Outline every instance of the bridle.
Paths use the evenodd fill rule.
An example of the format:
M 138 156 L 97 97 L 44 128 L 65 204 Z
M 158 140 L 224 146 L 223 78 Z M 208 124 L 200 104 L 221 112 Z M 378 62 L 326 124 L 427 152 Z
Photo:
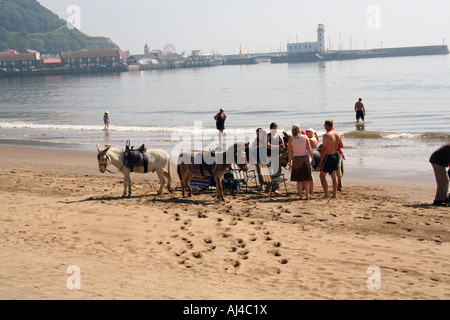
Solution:
M 99 162 L 99 167 L 105 167 L 105 171 L 106 171 L 111 174 L 116 174 L 120 172 L 123 168 L 125 164 L 125 163 L 123 164 L 121 169 L 116 172 L 111 172 L 111 171 L 107 169 L 108 164 L 112 164 L 110 156 L 106 153 L 107 154 L 104 154 L 106 158 L 104 163 L 101 163 L 101 154 L 100 152 L 97 156 L 97 158 Z

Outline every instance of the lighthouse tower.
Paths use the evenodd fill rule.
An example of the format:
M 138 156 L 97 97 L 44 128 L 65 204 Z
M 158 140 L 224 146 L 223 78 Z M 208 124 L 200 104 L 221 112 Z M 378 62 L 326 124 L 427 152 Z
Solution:
M 318 27 L 317 33 L 318 33 L 317 45 L 317 49 L 318 53 L 324 53 L 326 52 L 325 31 L 325 27 L 323 24 L 319 24 Z
M 144 54 L 147 55 L 150 53 L 150 49 L 148 44 L 146 44 L 144 48 Z

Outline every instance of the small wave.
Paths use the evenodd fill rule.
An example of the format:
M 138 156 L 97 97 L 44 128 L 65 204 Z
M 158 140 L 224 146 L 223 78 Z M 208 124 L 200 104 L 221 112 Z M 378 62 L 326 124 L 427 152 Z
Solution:
M 381 133 L 380 132 L 360 131 L 352 131 L 344 134 L 344 138 L 357 139 L 382 139 L 383 137 Z
M 100 125 L 80 125 L 58 124 L 41 124 L 22 122 L 0 122 L 0 128 L 7 129 L 30 129 L 54 131 L 100 131 L 104 130 L 104 127 Z M 112 125 L 108 131 L 122 132 L 143 133 L 158 133 L 165 134 L 163 133 L 178 134 L 196 134 L 198 129 L 193 126 L 189 127 L 188 126 L 182 127 L 152 127 L 130 126 L 114 126 Z M 255 135 L 255 129 L 226 129 L 226 134 L 233 135 L 248 135 L 250 134 Z M 200 133 L 204 135 L 217 135 L 217 130 L 214 128 L 202 128 Z
M 352 131 L 344 134 L 344 138 L 357 139 L 386 139 L 393 140 L 397 139 L 406 140 L 419 139 L 442 140 L 449 140 L 450 136 L 449 134 L 431 132 L 419 133 L 394 133 L 371 131 Z
M 450 140 L 450 134 L 437 133 L 431 132 L 426 132 L 422 134 L 422 137 L 425 138 L 441 140 Z

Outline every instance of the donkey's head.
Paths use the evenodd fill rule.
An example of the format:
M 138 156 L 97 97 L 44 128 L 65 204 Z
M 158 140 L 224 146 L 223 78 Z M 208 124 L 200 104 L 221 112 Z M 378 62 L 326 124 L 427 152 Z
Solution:
M 107 165 L 108 165 L 109 157 L 107 154 L 107 153 L 111 147 L 112 146 L 107 146 L 103 151 L 97 143 L 98 156 L 97 154 L 99 169 L 101 173 L 105 173 Z

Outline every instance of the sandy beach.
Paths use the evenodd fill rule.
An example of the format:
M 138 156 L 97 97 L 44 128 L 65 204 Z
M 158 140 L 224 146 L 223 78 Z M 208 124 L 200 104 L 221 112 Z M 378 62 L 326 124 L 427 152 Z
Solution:
M 174 177 L 176 189 L 173 195 L 166 192 L 157 198 L 156 174 L 132 175 L 133 193 L 131 198 L 122 198 L 122 175 L 99 174 L 94 146 L 92 153 L 61 149 L 4 146 L 0 147 L 0 195 L 0 299 L 190 299 L 211 300 L 220 299 L 274 300 L 333 299 L 450 299 L 450 209 L 432 207 L 435 190 L 435 183 L 344 177 L 344 190 L 336 201 L 320 199 L 323 193 L 316 173 L 316 199 L 309 202 L 296 200 L 295 185 L 288 182 L 289 195 L 283 194 L 269 197 L 252 192 L 234 195 L 226 194 L 226 203 L 217 203 L 213 193 L 204 192 L 189 199 L 182 199 L 178 177 Z M 79 266 L 81 289 L 68 290 L 67 281 L 71 274 L 66 272 L 69 266 Z M 369 289 L 368 277 L 379 277 L 381 289 Z M 368 272 L 372 266 L 378 267 L 379 273 Z

